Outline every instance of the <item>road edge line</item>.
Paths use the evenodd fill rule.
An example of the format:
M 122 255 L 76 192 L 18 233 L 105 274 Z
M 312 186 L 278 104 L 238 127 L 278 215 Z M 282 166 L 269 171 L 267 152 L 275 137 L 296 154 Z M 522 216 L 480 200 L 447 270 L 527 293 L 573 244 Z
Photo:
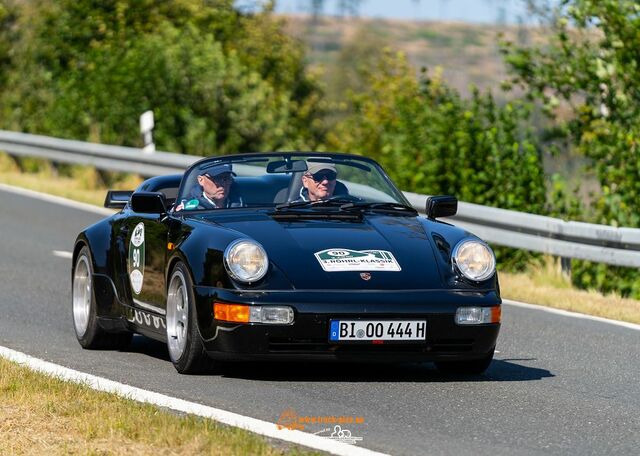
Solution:
M 511 306 L 541 311 L 573 318 L 584 319 L 618 326 L 633 330 L 640 331 L 640 324 L 617 320 L 609 319 L 605 318 L 556 308 L 533 304 L 507 299 L 503 299 L 503 304 L 511 305 Z
M 147 403 L 177 411 L 212 419 L 221 423 L 246 430 L 253 433 L 323 451 L 342 456 L 390 456 L 382 453 L 295 430 L 279 429 L 276 424 L 189 401 L 146 390 L 82 372 L 39 359 L 18 351 L 0 345 L 0 356 L 37 372 L 47 374 L 59 379 L 83 385 L 94 390 L 116 394 L 121 397 L 143 403 Z

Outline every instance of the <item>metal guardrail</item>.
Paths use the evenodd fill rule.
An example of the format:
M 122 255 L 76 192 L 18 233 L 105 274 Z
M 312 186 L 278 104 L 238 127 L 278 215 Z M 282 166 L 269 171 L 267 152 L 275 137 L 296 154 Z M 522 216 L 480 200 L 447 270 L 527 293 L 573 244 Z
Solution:
M 457 215 L 451 218 L 451 222 L 473 233 L 492 244 L 544 253 L 559 257 L 580 259 L 620 266 L 633 267 L 640 267 L 640 229 L 614 227 L 580 222 L 566 221 L 555 218 L 496 208 L 488 207 L 470 203 L 459 202 Z M 416 209 L 423 210 L 427 196 L 406 192 L 405 195 Z
M 460 202 L 457 215 L 449 220 L 492 244 L 539 252 L 561 257 L 581 259 L 620 266 L 640 267 L 640 229 L 622 228 L 578 222 L 569 222 L 554 218 Z M 180 172 L 202 157 L 182 155 L 165 152 L 144 153 L 141 149 L 84 142 L 0 130 L 0 149 L 12 155 L 40 157 L 56 162 L 91 165 L 99 169 L 135 173 L 146 176 Z M 427 196 L 408 192 L 403 192 L 410 203 L 420 212 L 424 213 Z
M 0 130 L 0 149 L 12 155 L 23 156 L 30 156 L 48 159 L 55 162 L 88 165 L 104 170 L 135 173 L 145 176 L 151 176 L 184 171 L 189 166 L 202 157 L 197 157 L 166 152 L 145 153 L 141 149 L 129 147 L 107 145 L 71 140 Z

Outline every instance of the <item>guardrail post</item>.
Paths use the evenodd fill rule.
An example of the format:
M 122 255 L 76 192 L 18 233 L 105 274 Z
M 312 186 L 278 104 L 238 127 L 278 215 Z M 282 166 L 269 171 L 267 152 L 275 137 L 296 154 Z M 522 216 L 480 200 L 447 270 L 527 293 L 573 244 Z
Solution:
M 560 258 L 561 265 L 561 269 L 562 275 L 568 278 L 572 277 L 571 276 L 571 258 L 563 257 Z
M 141 133 L 143 137 L 144 146 L 142 150 L 146 153 L 151 153 L 155 152 L 155 145 L 153 141 L 152 131 L 154 127 L 154 116 L 153 111 L 149 110 L 143 113 L 140 117 L 140 127 Z

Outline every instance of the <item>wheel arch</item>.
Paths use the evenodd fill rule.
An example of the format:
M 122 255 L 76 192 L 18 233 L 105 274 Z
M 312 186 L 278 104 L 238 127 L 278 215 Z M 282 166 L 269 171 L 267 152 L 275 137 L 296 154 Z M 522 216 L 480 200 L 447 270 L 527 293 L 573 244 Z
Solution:
M 185 256 L 182 252 L 178 250 L 174 254 L 169 260 L 166 267 L 165 272 L 165 285 L 168 291 L 170 277 L 175 267 L 178 262 L 182 262 L 187 269 L 191 277 L 192 282 L 194 281 L 193 277 L 193 273 L 191 269 L 190 265 Z
M 91 254 L 91 250 L 85 238 L 79 236 L 75 243 L 72 255 L 71 276 L 73 282 L 74 271 L 77 259 L 83 247 L 87 246 Z M 92 254 L 91 257 L 92 259 Z
M 116 286 L 112 269 L 113 265 L 109 261 L 111 245 L 111 225 L 103 220 L 91 226 L 79 234 L 73 247 L 71 270 L 71 280 L 73 284 L 75 266 L 81 251 L 84 247 L 88 249 L 93 278 L 93 292 L 96 305 L 96 312 L 98 316 L 110 319 L 120 319 L 123 314 L 121 295 Z M 119 324 L 117 330 L 122 330 Z
M 169 299 L 169 289 L 178 264 L 181 264 L 185 283 L 184 284 L 187 289 L 189 302 L 188 311 L 189 318 L 188 333 L 185 345 L 179 359 L 174 359 L 174 355 L 171 355 L 172 361 L 179 373 L 195 373 L 205 371 L 211 368 L 212 362 L 206 353 L 203 343 L 203 338 L 201 329 L 202 319 L 209 320 L 212 318 L 212 309 L 207 312 L 206 308 L 199 305 L 196 295 L 194 278 L 189 262 L 185 259 L 184 255 L 177 251 L 170 259 L 167 263 L 166 273 L 167 295 Z M 169 319 L 170 313 L 170 304 L 167 300 L 167 344 L 170 351 L 169 331 L 170 325 Z

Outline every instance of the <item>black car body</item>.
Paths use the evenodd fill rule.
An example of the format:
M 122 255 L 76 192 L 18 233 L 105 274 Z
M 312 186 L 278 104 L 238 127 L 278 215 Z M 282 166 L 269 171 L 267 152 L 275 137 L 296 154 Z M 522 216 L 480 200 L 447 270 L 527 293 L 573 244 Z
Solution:
M 455 214 L 457 202 L 454 197 L 433 197 L 427 200 L 427 217 L 418 216 L 374 160 L 343 154 L 272 153 L 209 158 L 197 162 L 183 174 L 149 178 L 134 192 L 109 192 L 104 205 L 121 210 L 79 233 L 73 253 L 73 309 L 75 333 L 84 348 L 125 346 L 134 332 L 168 343 L 170 356 L 178 371 L 186 373 L 203 370 L 215 359 L 326 359 L 360 361 L 434 361 L 440 370 L 467 373 L 482 373 L 491 362 L 500 326 L 500 295 L 493 253 L 481 240 L 461 229 L 435 218 Z M 218 209 L 196 208 L 202 189 L 198 176 L 223 168 L 234 172 L 230 192 L 238 203 Z M 315 201 L 305 200 L 304 179 L 325 183 L 334 176 L 335 186 L 331 197 Z M 307 172 L 323 166 L 340 171 L 337 176 Z

